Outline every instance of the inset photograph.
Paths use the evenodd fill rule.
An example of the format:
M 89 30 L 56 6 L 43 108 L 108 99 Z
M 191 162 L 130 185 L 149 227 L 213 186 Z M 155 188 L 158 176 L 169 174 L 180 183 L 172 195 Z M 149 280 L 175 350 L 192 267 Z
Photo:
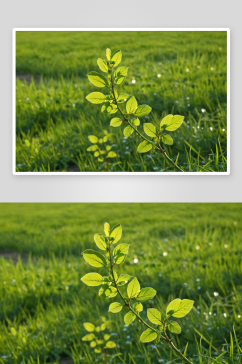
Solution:
M 14 29 L 13 34 L 13 173 L 17 175 L 22 174 L 102 174 L 223 174 L 230 174 L 229 154 L 229 29 L 194 29 L 126 30 L 108 29 L 78 30 Z

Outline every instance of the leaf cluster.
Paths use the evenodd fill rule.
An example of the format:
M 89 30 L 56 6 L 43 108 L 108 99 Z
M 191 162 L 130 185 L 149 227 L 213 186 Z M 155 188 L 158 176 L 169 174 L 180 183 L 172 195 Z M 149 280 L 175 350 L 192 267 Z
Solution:
M 102 323 L 100 326 L 96 326 L 93 324 L 89 322 L 85 322 L 83 325 L 86 330 L 89 333 L 81 338 L 84 341 L 90 342 L 90 347 L 94 349 L 95 353 L 102 353 L 104 348 L 105 349 L 111 349 L 116 347 L 116 343 L 113 341 L 109 340 L 112 334 L 106 333 L 103 332 L 108 328 L 112 321 L 107 321 L 103 316 L 102 319 Z
M 111 151 L 112 147 L 111 145 L 105 145 L 112 136 L 112 134 L 110 134 L 106 131 L 104 131 L 104 137 L 102 138 L 98 138 L 97 136 L 93 135 L 89 135 L 88 137 L 89 141 L 94 144 L 87 148 L 87 151 L 92 152 L 94 152 L 94 157 L 98 158 L 98 162 L 102 162 L 107 158 L 114 158 L 118 155 L 115 152 Z

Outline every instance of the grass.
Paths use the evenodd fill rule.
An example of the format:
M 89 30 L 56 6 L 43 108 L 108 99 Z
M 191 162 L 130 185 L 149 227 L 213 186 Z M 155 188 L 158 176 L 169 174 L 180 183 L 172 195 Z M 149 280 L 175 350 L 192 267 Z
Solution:
M 96 246 L 93 240 L 94 233 L 102 232 L 104 222 L 109 221 L 111 225 L 121 222 L 123 229 L 122 243 L 131 243 L 130 251 L 124 264 L 119 267 L 118 272 L 137 276 L 142 286 L 151 286 L 157 290 L 156 299 L 145 304 L 145 308 L 154 307 L 164 311 L 166 304 L 175 297 L 194 299 L 194 309 L 185 318 L 179 319 L 182 329 L 182 335 L 173 335 L 174 341 L 183 352 L 187 349 L 187 355 L 196 363 L 242 363 L 242 310 L 241 306 L 242 294 L 241 276 L 242 272 L 241 256 L 242 252 L 242 204 L 0 204 L 0 254 L 18 252 L 22 256 L 15 265 L 11 260 L 0 257 L 0 364 L 61 363 L 64 357 L 72 357 L 74 363 L 101 363 L 102 359 L 100 355 L 94 353 L 81 339 L 86 332 L 82 323 L 88 321 L 95 323 L 102 317 L 113 320 L 110 327 L 112 340 L 118 344 L 117 349 L 112 349 L 107 363 L 145 364 L 181 362 L 162 344 L 142 344 L 137 341 L 144 328 L 136 321 L 129 327 L 124 326 L 123 313 L 113 314 L 107 312 L 109 303 L 118 299 L 106 300 L 98 298 L 98 288 L 88 287 L 81 282 L 80 278 L 89 271 L 103 271 L 90 267 L 81 256 L 84 249 Z M 113 357 L 117 353 L 122 353 L 120 357 Z M 142 317 L 146 316 L 144 310 Z M 134 263 L 136 257 L 138 262 Z
M 140 104 L 149 104 L 152 108 L 152 113 L 140 121 L 149 121 L 158 126 L 161 118 L 170 113 L 185 115 L 185 120 L 181 128 L 171 134 L 174 138 L 174 146 L 166 148 L 168 155 L 187 171 L 202 172 L 227 170 L 227 47 L 226 32 L 56 32 L 16 32 L 16 71 L 18 76 L 16 82 L 16 172 L 62 172 L 69 171 L 76 165 L 80 171 L 103 171 L 106 167 L 86 150 L 90 145 L 88 135 L 92 134 L 103 137 L 103 130 L 113 133 L 111 141 L 117 156 L 109 165 L 109 170 L 118 172 L 133 171 L 149 172 L 166 171 L 174 172 L 173 168 L 158 154 L 140 155 L 136 151 L 139 140 L 137 136 L 131 136 L 128 140 L 124 139 L 122 128 L 111 128 L 109 124 L 111 118 L 100 112 L 100 107 L 89 103 L 85 97 L 96 89 L 87 79 L 86 74 L 93 70 L 99 71 L 96 63 L 97 57 L 105 57 L 105 49 L 109 47 L 114 50 L 121 48 L 123 55 L 122 65 L 129 67 L 129 74 L 120 89 L 135 96 Z M 32 77 L 30 84 L 25 80 Z

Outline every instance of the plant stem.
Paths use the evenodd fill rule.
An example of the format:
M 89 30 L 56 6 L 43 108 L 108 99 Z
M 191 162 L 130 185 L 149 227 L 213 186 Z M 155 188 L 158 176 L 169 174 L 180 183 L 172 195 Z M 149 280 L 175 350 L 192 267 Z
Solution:
M 176 347 L 172 342 L 173 341 L 167 337 L 165 330 L 165 325 L 163 330 L 165 336 L 161 335 L 160 331 L 158 331 L 152 327 L 142 319 L 136 311 L 131 307 L 129 302 L 127 303 L 125 299 L 119 289 L 114 275 L 113 268 L 114 265 L 112 261 L 111 249 L 111 245 L 109 242 L 109 250 L 110 268 L 113 279 L 113 282 L 118 293 L 124 302 L 126 307 L 138 318 L 141 323 L 158 334 L 162 340 L 166 341 L 175 352 L 184 360 L 188 363 L 190 364 L 194 364 L 182 354 Z
M 113 75 L 112 68 L 110 72 L 111 76 L 112 90 L 115 103 L 119 111 L 123 117 L 126 122 L 131 126 L 136 133 L 138 135 L 144 140 L 154 145 L 156 150 L 160 151 L 163 155 L 163 157 L 167 159 L 178 171 L 183 172 L 184 172 L 184 170 L 175 164 L 172 160 L 161 147 L 159 143 L 157 147 L 157 144 L 151 141 L 141 134 L 129 120 L 129 115 L 127 118 L 122 111 L 119 106 L 114 92 L 114 88 L 115 86 L 113 80 Z

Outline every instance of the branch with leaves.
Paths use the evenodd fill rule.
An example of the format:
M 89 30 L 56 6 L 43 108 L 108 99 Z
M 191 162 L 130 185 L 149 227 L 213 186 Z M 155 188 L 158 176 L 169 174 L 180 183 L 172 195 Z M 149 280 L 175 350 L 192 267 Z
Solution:
M 102 88 L 105 87 L 109 89 L 109 94 L 105 95 L 100 92 L 93 92 L 86 97 L 88 101 L 94 104 L 103 104 L 101 111 L 111 115 L 119 112 L 121 117 L 116 117 L 111 120 L 110 125 L 113 127 L 120 127 L 124 121 L 128 124 L 123 131 L 125 137 L 127 138 L 135 132 L 143 141 L 138 145 L 137 152 L 142 153 L 149 152 L 153 153 L 158 151 L 166 159 L 180 172 L 184 172 L 182 168 L 177 165 L 167 154 L 165 149 L 159 144 L 173 145 L 173 138 L 168 134 L 162 133 L 165 131 L 173 131 L 179 128 L 183 124 L 184 117 L 179 115 L 168 115 L 164 118 L 161 121 L 159 129 L 151 123 L 144 123 L 143 128 L 146 135 L 151 138 L 151 140 L 141 133 L 138 129 L 140 122 L 139 118 L 148 115 L 152 110 L 150 106 L 146 105 L 140 105 L 139 107 L 135 97 L 125 93 L 118 94 L 116 87 L 122 84 L 128 73 L 128 67 L 120 67 L 115 69 L 120 63 L 122 59 L 122 54 L 120 50 L 112 53 L 110 49 L 106 49 L 106 56 L 107 60 L 98 58 L 97 63 L 99 67 L 107 76 L 94 71 L 90 72 L 87 76 L 89 80 L 94 86 Z M 126 107 L 125 110 L 122 104 L 126 103 Z
M 167 328 L 170 332 L 178 334 L 181 333 L 181 326 L 175 321 L 171 320 L 172 317 L 179 318 L 183 317 L 191 311 L 194 301 L 186 299 L 176 299 L 169 303 L 165 314 L 154 308 L 147 309 L 147 316 L 150 323 L 148 323 L 142 318 L 140 313 L 143 311 L 143 302 L 150 300 L 156 295 L 156 290 L 150 287 L 141 288 L 138 279 L 127 274 L 121 274 L 120 277 L 114 267 L 118 266 L 124 262 L 128 253 L 130 244 L 120 244 L 115 247 L 113 246 L 122 238 L 122 229 L 121 225 L 116 225 L 111 229 L 109 224 L 105 222 L 104 227 L 105 236 L 98 233 L 94 235 L 94 240 L 98 248 L 105 252 L 105 256 L 97 251 L 90 249 L 85 250 L 82 254 L 85 261 L 95 268 L 106 268 L 108 275 L 103 276 L 96 272 L 88 273 L 81 278 L 82 282 L 89 286 L 102 286 L 99 291 L 99 297 L 112 298 L 119 295 L 121 302 L 114 302 L 110 304 L 108 312 L 117 313 L 124 309 L 128 311 L 123 318 L 126 325 L 130 325 L 136 318 L 145 326 L 146 330 L 141 335 L 139 340 L 143 343 L 147 343 L 155 340 L 155 343 L 162 341 L 166 342 L 180 357 L 188 363 L 193 363 L 183 355 L 176 347 L 167 333 Z M 128 283 L 126 292 L 122 292 L 122 287 Z
M 108 159 L 113 158 L 117 156 L 116 152 L 111 151 L 112 147 L 112 145 L 105 145 L 105 144 L 112 136 L 112 134 L 108 134 L 107 131 L 104 131 L 104 137 L 102 138 L 98 138 L 97 136 L 93 135 L 89 135 L 88 137 L 89 141 L 94 144 L 87 148 L 88 153 L 89 152 L 94 152 L 94 157 L 96 157 L 99 163 L 100 162 L 101 163 L 105 161 L 106 170 L 109 171 L 109 166 Z

